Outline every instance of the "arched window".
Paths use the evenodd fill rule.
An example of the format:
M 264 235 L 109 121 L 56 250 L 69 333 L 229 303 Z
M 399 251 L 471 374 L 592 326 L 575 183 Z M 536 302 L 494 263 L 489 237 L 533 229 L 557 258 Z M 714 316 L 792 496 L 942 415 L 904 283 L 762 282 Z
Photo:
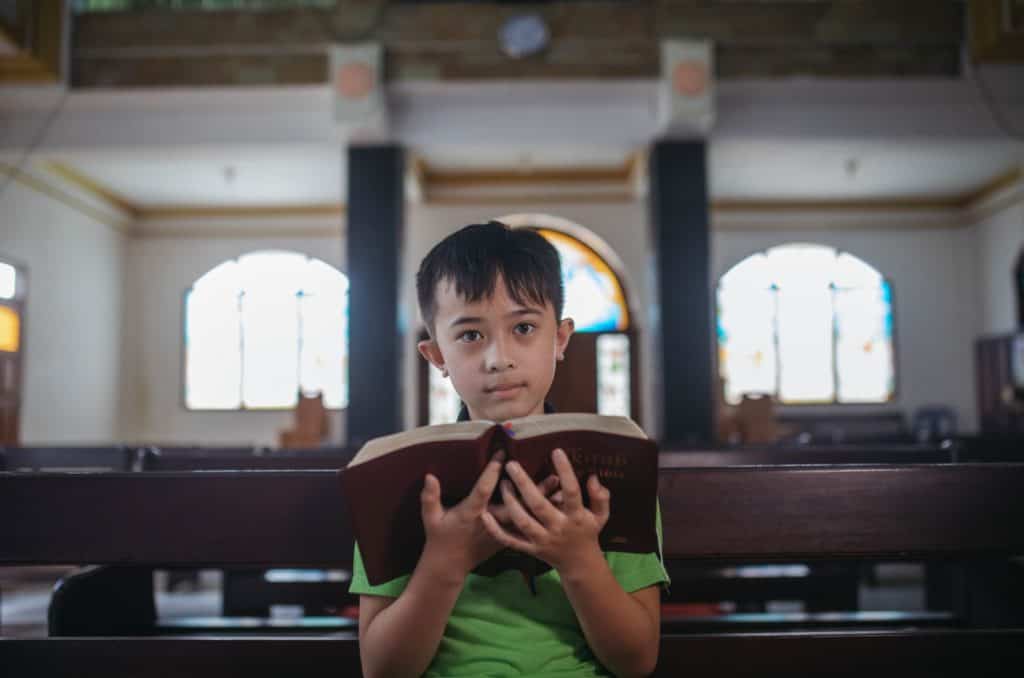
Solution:
M 720 375 L 725 379 L 725 400 L 736 404 L 744 393 L 768 393 L 785 404 L 840 403 L 884 403 L 895 395 L 892 296 L 891 286 L 878 271 L 853 255 L 814 244 L 789 244 L 749 256 L 722 276 L 717 289 L 719 362 Z
M 223 410 L 288 408 L 296 406 L 300 389 L 306 393 L 322 392 L 326 408 L 344 408 L 348 401 L 347 353 L 348 337 L 348 280 L 340 271 L 322 261 L 298 253 L 263 250 L 221 263 L 198 279 L 185 296 L 185 404 L 191 410 Z
M 565 306 L 563 315 L 574 319 L 577 332 L 596 332 L 625 331 L 629 326 L 629 313 L 621 283 L 608 264 L 592 249 L 577 239 L 565 233 L 541 227 L 538 232 L 554 245 L 560 256 L 563 282 L 565 287 Z
M 569 228 L 575 225 L 542 215 L 523 215 L 500 220 L 514 227 L 534 228 L 553 245 L 559 253 L 565 296 L 563 316 L 575 319 L 575 333 L 588 334 L 595 345 L 591 356 L 596 355 L 596 364 L 591 369 L 596 370 L 596 412 L 631 417 L 633 387 L 631 374 L 630 317 L 623 284 L 607 261 L 591 247 L 578 238 L 547 225 Z M 430 365 L 428 384 L 428 421 L 431 425 L 455 421 L 461 403 L 452 383 L 435 368 Z M 575 340 L 578 345 L 588 340 L 580 336 Z M 571 358 L 573 342 L 566 356 Z M 560 370 L 570 368 L 566 363 Z

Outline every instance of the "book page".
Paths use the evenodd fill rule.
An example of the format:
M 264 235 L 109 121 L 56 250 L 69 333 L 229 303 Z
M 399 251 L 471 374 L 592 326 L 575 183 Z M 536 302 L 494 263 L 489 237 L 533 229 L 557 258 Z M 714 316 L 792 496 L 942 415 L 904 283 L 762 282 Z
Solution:
M 428 442 L 474 440 L 496 424 L 491 421 L 477 420 L 457 423 L 420 427 L 407 431 L 372 439 L 363 446 L 348 465 L 348 468 L 414 445 Z
M 525 439 L 562 431 L 587 430 L 643 439 L 648 437 L 637 424 L 627 417 L 602 415 L 590 413 L 557 413 L 544 415 L 534 415 L 510 420 L 502 424 L 507 434 L 516 439 Z

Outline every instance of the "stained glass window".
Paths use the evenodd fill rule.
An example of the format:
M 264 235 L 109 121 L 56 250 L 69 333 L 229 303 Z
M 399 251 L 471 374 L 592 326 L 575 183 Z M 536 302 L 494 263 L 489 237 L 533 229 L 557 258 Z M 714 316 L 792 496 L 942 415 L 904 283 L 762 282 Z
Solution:
M 16 309 L 5 306 L 0 306 L 0 351 L 15 353 L 19 351 L 20 337 L 20 317 Z
M 441 372 L 432 364 L 428 366 L 429 374 L 429 425 L 456 422 L 461 405 L 461 400 L 450 379 L 443 376 Z
M 538 229 L 539 233 L 554 245 L 560 256 L 565 293 L 565 306 L 563 315 L 574 319 L 576 332 L 596 332 L 623 331 L 629 327 L 629 314 L 622 286 L 617 276 L 598 254 L 578 240 L 561 232 L 548 229 Z
M 296 406 L 300 389 L 306 393 L 323 392 L 325 407 L 337 409 L 347 406 L 347 356 L 348 280 L 343 274 L 320 260 L 291 252 L 270 251 L 253 253 L 220 264 L 197 280 L 186 296 L 185 325 L 185 404 L 191 409 L 232 409 L 287 408 Z
M 630 386 L 630 351 L 629 336 L 624 334 L 602 334 L 597 339 L 597 409 L 599 414 L 631 417 Z
M 769 393 L 784 403 L 877 403 L 890 401 L 895 392 L 892 301 L 891 286 L 878 271 L 858 258 L 825 246 L 793 243 L 753 255 L 736 265 L 722 277 L 717 290 L 719 367 L 725 381 L 725 400 L 736 404 L 744 393 Z

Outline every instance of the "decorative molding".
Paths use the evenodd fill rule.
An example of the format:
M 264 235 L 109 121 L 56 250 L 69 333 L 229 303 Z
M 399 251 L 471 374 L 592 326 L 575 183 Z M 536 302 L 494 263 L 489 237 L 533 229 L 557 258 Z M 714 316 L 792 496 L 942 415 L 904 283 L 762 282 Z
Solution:
M 853 199 L 821 200 L 796 200 L 730 199 L 714 200 L 710 203 L 715 211 L 726 213 L 737 212 L 818 212 L 841 211 L 878 212 L 913 212 L 943 210 L 955 210 L 962 206 L 960 197 L 938 197 L 934 198 L 902 197 L 857 200 Z
M 345 235 L 346 229 L 340 224 L 336 227 L 297 227 L 283 228 L 279 226 L 262 227 L 249 225 L 242 227 L 192 226 L 177 228 L 162 226 L 153 227 L 149 225 L 138 227 L 132 233 L 133 239 L 216 239 L 220 240 L 262 238 L 338 238 Z
M 955 213 L 925 215 L 909 214 L 896 219 L 880 214 L 873 217 L 856 213 L 832 214 L 825 212 L 817 212 L 818 218 L 811 220 L 801 220 L 796 218 L 789 220 L 766 221 L 762 219 L 750 222 L 735 219 L 736 214 L 723 213 L 711 208 L 711 224 L 713 232 L 774 231 L 826 231 L 830 232 L 855 231 L 905 231 L 928 230 L 958 230 L 966 225 L 960 216 Z M 794 217 L 807 216 L 808 214 L 792 213 Z
M 47 170 L 100 201 L 127 214 L 134 219 L 138 219 L 141 211 L 126 198 L 107 188 L 70 165 L 65 163 L 54 161 L 50 161 L 42 164 Z
M 346 209 L 345 205 L 338 203 L 320 204 L 273 205 L 257 206 L 203 205 L 169 205 L 147 206 L 137 208 L 140 220 L 194 219 L 203 218 L 215 219 L 232 218 L 282 218 L 320 216 L 340 216 L 345 214 Z
M 460 189 L 485 186 L 504 186 L 546 184 L 627 183 L 630 176 L 630 163 L 621 166 L 611 167 L 536 168 L 525 170 L 502 168 L 494 168 L 442 170 L 425 166 L 424 179 L 429 189 Z
M 433 205 L 504 204 L 586 202 L 617 203 L 634 201 L 638 197 L 634 188 L 636 181 L 636 154 L 632 154 L 623 165 L 600 167 L 527 168 L 486 168 L 442 169 L 431 167 L 420 161 L 417 170 L 425 202 Z
M 1017 169 L 993 181 L 986 187 L 978 192 L 977 198 L 964 210 L 966 225 L 972 225 L 989 218 L 1003 211 L 1024 203 L 1024 169 Z
M 0 162 L 0 175 L 13 176 L 13 180 L 85 216 L 109 227 L 113 230 L 123 235 L 131 235 L 130 223 L 99 210 L 86 202 L 63 190 L 24 171 L 15 172 L 15 168 Z
M 573 193 L 513 194 L 506 195 L 456 196 L 438 196 L 432 197 L 425 203 L 434 206 L 519 205 L 564 204 L 568 203 L 581 204 L 613 204 L 632 203 L 638 200 L 633 193 L 626 191 L 616 191 L 614 192 Z
M 980 206 L 987 201 L 1006 189 L 1014 185 L 1024 179 L 1024 170 L 1019 167 L 1012 169 L 1001 175 L 997 176 L 970 193 L 964 195 L 961 207 L 968 208 Z

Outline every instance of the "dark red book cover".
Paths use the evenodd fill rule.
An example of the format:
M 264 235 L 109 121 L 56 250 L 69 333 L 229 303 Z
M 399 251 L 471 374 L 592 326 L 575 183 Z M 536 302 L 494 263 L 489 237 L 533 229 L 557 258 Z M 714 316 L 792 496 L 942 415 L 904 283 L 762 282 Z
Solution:
M 412 574 L 425 542 L 419 498 L 427 472 L 439 478 L 444 506 L 453 506 L 467 496 L 494 452 L 505 448 L 508 458 L 517 460 L 536 483 L 555 473 L 551 458 L 553 449 L 562 448 L 570 459 L 583 491 L 585 504 L 589 505 L 585 481 L 594 472 L 611 493 L 611 514 L 599 538 L 603 550 L 642 553 L 658 551 L 655 524 L 657 479 L 657 445 L 648 439 L 593 430 L 566 430 L 517 439 L 496 423 L 475 439 L 422 441 L 347 468 L 340 472 L 344 497 L 370 585 L 378 585 L 403 575 Z M 481 565 L 475 572 L 490 575 L 511 568 L 528 571 L 531 575 L 548 567 L 520 554 L 503 552 Z M 498 492 L 492 501 L 501 501 Z

